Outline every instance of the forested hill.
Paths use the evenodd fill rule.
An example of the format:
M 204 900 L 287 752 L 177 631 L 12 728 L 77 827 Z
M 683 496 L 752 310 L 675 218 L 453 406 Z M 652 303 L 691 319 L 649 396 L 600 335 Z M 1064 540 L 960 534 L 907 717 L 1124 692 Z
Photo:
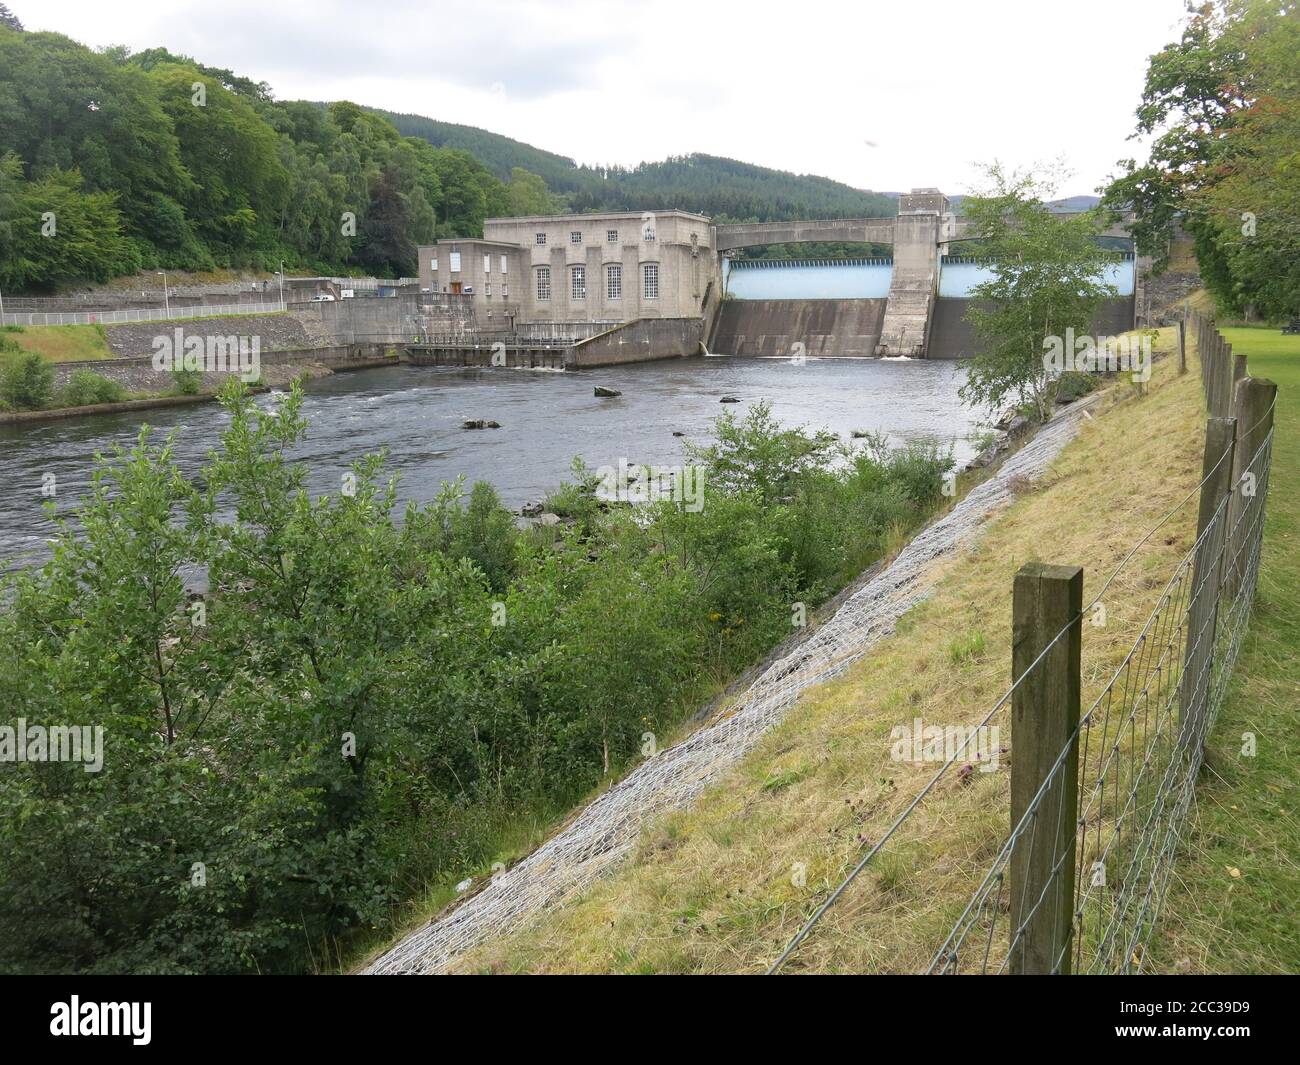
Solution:
M 297 271 L 408 276 L 416 271 L 416 247 L 439 238 L 481 235 L 484 218 L 560 211 L 689 209 L 723 220 L 749 221 L 893 214 L 894 201 L 823 178 L 798 175 L 700 154 L 626 168 L 592 168 L 489 132 L 413 116 L 392 115 L 351 102 L 282 101 L 254 74 L 215 68 L 160 46 L 135 53 L 120 47 L 94 51 L 61 34 L 23 31 L 16 19 L 0 20 L 0 287 L 9 293 L 46 292 L 143 270 L 290 269 Z
M 699 212 L 721 220 L 773 221 L 797 218 L 870 217 L 896 214 L 898 202 L 885 194 L 861 190 L 827 178 L 783 171 L 699 153 L 626 167 L 580 166 L 571 159 L 480 128 L 434 120 L 421 116 L 375 110 L 392 122 L 403 135 L 420 137 L 435 147 L 466 149 L 504 182 L 517 167 L 538 175 L 573 211 L 662 209 L 677 208 Z

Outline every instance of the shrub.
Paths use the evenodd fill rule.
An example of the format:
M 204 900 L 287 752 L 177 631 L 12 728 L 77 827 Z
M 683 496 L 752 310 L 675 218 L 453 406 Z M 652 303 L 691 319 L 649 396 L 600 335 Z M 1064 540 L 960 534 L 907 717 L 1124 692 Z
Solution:
M 51 403 L 54 389 L 54 371 L 40 354 L 20 352 L 3 356 L 3 362 L 0 366 L 0 398 L 11 408 L 33 410 L 43 409 Z
M 891 525 L 916 520 L 944 461 L 935 449 L 838 456 L 821 435 L 780 428 L 763 410 L 743 423 L 719 419 L 720 446 L 706 454 L 704 509 L 693 512 L 671 499 L 601 511 L 581 484 L 560 490 L 579 512 L 548 541 L 520 534 L 490 485 L 448 485 L 433 503 L 395 520 L 395 481 L 384 478 L 382 455 L 356 463 L 354 491 L 314 500 L 306 493 L 306 467 L 287 458 L 306 432 L 299 385 L 267 413 L 233 380 L 220 396 L 232 415 L 224 437 L 197 478 L 182 477 L 171 450 L 143 429 L 135 448 L 100 464 L 72 523 L 61 521 L 54 558 L 44 567 L 0 582 L 0 707 L 33 723 L 102 725 L 106 743 L 100 772 L 58 762 L 10 765 L 0 792 L 0 972 L 290 972 L 309 966 L 314 948 L 359 926 L 378 927 L 434 880 L 453 881 L 492 855 L 495 834 L 525 813 L 560 809 L 638 758 L 645 733 L 666 734 L 692 706 L 791 632 L 791 603 L 815 606 L 880 546 Z M 205 622 L 195 626 L 184 575 L 206 571 Z M 33 839 L 58 841 L 57 861 Z
M 59 402 L 61 406 L 73 407 L 122 401 L 127 397 L 127 392 L 121 384 L 91 371 L 80 369 L 72 372 L 68 381 L 59 392 Z
M 177 393 L 181 395 L 198 395 L 202 386 L 202 375 L 199 371 L 178 366 L 171 371 Z

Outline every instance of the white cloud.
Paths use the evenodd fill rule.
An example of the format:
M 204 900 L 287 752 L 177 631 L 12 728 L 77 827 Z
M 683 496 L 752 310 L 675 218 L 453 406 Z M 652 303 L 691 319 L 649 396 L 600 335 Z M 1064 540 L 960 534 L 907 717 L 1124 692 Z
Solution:
M 483 127 L 586 162 L 626 164 L 699 151 L 885 190 L 934 184 L 953 194 L 970 187 L 976 163 L 996 158 L 1017 165 L 1063 156 L 1076 175 L 1067 192 L 1090 192 L 1133 146 L 1127 142 L 1148 56 L 1174 37 L 1182 0 L 1096 0 L 1078 4 L 1032 0 L 914 0 L 908 3 L 823 0 L 726 4 L 681 0 L 575 0 L 549 3 L 489 0 L 458 4 L 390 0 L 367 6 L 353 0 L 178 2 L 148 8 L 72 0 L 9 3 L 30 30 L 56 30 L 92 46 L 163 47 L 271 84 L 278 98 L 352 99 L 358 102 Z

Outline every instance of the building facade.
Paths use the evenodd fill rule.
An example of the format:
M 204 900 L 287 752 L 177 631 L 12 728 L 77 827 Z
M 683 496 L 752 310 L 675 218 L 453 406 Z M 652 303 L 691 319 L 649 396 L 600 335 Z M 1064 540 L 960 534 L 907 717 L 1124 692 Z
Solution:
M 419 282 L 423 291 L 472 295 L 477 319 L 498 325 L 503 317 L 509 317 L 511 328 L 545 323 L 614 324 L 649 318 L 699 318 L 710 283 L 719 284 L 710 223 L 705 216 L 679 211 L 532 216 L 485 220 L 483 239 L 445 239 L 419 249 Z

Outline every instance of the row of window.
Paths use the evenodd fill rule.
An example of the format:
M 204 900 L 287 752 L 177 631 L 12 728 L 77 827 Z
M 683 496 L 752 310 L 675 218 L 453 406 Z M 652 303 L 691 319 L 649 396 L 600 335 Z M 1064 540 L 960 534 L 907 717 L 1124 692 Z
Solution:
M 659 299 L 659 264 L 642 264 L 642 299 Z M 605 267 L 606 300 L 622 299 L 622 265 L 609 265 Z M 582 266 L 570 267 L 570 298 L 574 300 L 585 300 L 587 293 L 586 268 Z M 542 301 L 551 300 L 551 267 L 537 267 L 536 272 L 536 282 L 537 300 Z
M 449 271 L 455 273 L 461 272 L 461 252 L 449 252 Z M 503 275 L 508 274 L 508 257 L 504 255 L 499 255 L 499 272 Z M 491 274 L 492 256 L 488 254 L 483 254 L 483 274 Z M 431 260 L 431 270 L 437 273 L 439 266 L 439 261 L 436 255 Z
M 656 240 L 653 225 L 648 224 L 642 228 L 642 239 L 647 242 Z M 619 240 L 619 230 L 609 228 L 606 232 L 606 243 L 616 244 Z M 569 240 L 571 245 L 579 245 L 583 243 L 583 235 L 581 231 L 570 231 Z M 535 245 L 544 246 L 548 243 L 547 233 L 538 231 L 535 235 Z

